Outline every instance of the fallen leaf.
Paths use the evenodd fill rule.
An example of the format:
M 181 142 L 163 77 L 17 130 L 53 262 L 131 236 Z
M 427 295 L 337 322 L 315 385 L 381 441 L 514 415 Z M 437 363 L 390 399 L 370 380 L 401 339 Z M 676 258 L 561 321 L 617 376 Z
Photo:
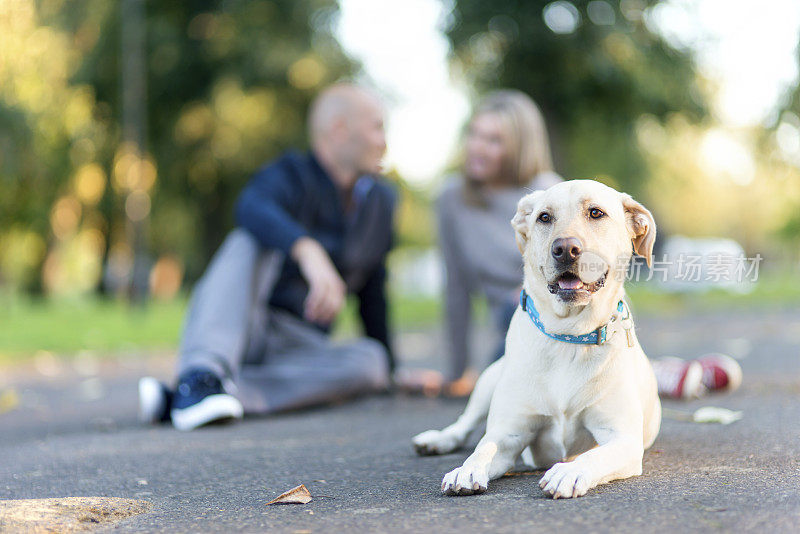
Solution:
M 267 505 L 278 504 L 306 504 L 312 500 L 312 496 L 306 487 L 302 484 L 298 486 L 278 496 L 278 497 L 267 503 Z
M 733 411 L 728 409 L 710 406 L 706 406 L 695 411 L 692 417 L 692 420 L 697 423 L 720 423 L 726 425 L 735 422 L 742 418 L 742 411 Z

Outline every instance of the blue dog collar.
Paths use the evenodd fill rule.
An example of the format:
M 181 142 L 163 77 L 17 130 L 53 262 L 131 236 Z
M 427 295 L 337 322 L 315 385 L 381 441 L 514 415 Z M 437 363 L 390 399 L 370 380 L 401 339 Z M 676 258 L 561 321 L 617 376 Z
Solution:
M 610 338 L 608 330 L 610 322 L 614 321 L 614 316 L 610 321 L 591 332 L 586 334 L 578 335 L 556 334 L 548 333 L 540 318 L 539 313 L 534 304 L 533 300 L 523 288 L 520 294 L 520 305 L 540 331 L 550 338 L 565 342 L 576 344 L 583 344 L 602 345 Z M 621 299 L 617 306 L 617 312 L 620 313 L 626 311 L 625 305 Z M 630 314 L 626 313 L 622 320 L 629 319 Z

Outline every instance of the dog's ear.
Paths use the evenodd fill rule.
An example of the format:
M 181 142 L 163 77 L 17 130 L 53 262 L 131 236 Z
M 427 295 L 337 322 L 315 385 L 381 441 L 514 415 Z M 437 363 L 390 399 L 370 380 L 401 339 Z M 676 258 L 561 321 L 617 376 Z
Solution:
M 515 231 L 516 240 L 520 253 L 524 253 L 525 247 L 529 238 L 530 224 L 530 218 L 533 212 L 535 201 L 543 191 L 536 191 L 523 197 L 518 204 L 516 213 L 512 219 L 511 224 Z
M 625 214 L 627 227 L 632 240 L 633 248 L 635 253 L 644 257 L 648 266 L 651 266 L 653 249 L 656 236 L 656 225 L 653 216 L 643 205 L 636 201 L 629 195 L 625 193 L 621 193 L 623 206 Z

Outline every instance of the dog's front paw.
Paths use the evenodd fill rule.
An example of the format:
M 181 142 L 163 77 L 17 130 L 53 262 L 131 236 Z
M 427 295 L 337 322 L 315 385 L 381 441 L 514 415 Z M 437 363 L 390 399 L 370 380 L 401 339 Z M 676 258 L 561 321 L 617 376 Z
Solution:
M 583 496 L 592 487 L 591 478 L 589 473 L 577 463 L 573 462 L 557 463 L 547 471 L 540 481 L 539 486 L 543 489 L 544 493 L 554 499 L 563 498 L 573 498 Z
M 489 477 L 486 470 L 472 469 L 462 466 L 446 474 L 443 479 L 441 487 L 442 493 L 446 495 L 466 495 L 479 494 L 485 492 L 488 486 Z
M 445 431 L 435 430 L 431 430 L 423 432 L 411 439 L 416 452 L 420 455 L 432 455 L 445 454 L 454 451 L 462 445 L 461 439 Z

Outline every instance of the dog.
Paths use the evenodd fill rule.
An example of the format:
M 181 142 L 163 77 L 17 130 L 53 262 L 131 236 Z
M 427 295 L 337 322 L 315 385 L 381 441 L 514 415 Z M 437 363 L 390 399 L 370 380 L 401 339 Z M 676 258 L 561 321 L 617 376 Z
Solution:
M 504 355 L 482 373 L 462 415 L 450 427 L 420 433 L 411 440 L 420 455 L 449 453 L 463 446 L 472 431 L 486 419 L 486 432 L 464 464 L 444 476 L 440 490 L 447 495 L 469 495 L 485 492 L 489 482 L 506 474 L 520 456 L 527 466 L 547 471 L 538 483 L 546 495 L 555 499 L 581 497 L 597 485 L 642 474 L 643 453 L 657 437 L 661 420 L 661 408 L 654 373 L 636 337 L 624 290 L 624 280 L 632 254 L 642 255 L 650 266 L 657 227 L 651 213 L 631 196 L 592 180 L 571 180 L 524 196 L 511 222 L 523 260 L 523 283 L 520 301 L 508 329 Z

